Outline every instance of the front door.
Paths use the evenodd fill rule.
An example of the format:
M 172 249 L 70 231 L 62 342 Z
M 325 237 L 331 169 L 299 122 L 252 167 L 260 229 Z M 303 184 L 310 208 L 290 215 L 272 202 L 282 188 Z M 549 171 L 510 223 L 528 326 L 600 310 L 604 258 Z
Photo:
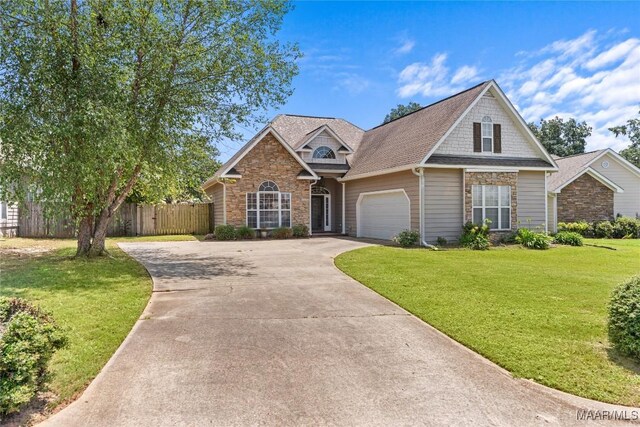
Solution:
M 325 205 L 324 196 L 317 196 L 313 195 L 312 198 L 311 208 L 312 214 L 312 231 L 324 231 L 324 209 Z

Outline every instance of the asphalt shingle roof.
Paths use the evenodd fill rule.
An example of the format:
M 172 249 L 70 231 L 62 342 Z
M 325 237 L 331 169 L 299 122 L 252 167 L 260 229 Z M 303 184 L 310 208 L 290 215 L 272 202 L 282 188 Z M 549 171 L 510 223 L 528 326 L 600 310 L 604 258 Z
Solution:
M 555 160 L 559 168 L 558 172 L 551 174 L 548 181 L 548 187 L 549 191 L 554 191 L 576 176 L 579 173 L 586 168 L 588 164 L 601 154 L 604 150 L 598 150 L 592 152 L 565 157 L 556 158 Z
M 365 132 L 359 147 L 352 159 L 350 171 L 345 175 L 348 177 L 403 166 L 420 163 L 428 153 L 485 88 L 491 82 L 487 81 L 443 100 L 437 102 L 414 112 Z

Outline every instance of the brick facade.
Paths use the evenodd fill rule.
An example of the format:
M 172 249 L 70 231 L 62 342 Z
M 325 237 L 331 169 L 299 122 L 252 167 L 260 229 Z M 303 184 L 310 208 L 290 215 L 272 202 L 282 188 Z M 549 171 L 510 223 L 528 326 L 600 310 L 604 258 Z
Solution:
M 271 134 L 268 134 L 236 164 L 235 168 L 242 177 L 235 180 L 230 180 L 226 185 L 226 202 L 227 224 L 237 226 L 246 225 L 246 192 L 257 192 L 261 183 L 268 180 L 275 182 L 279 186 L 280 192 L 291 192 L 292 214 L 292 225 L 299 224 L 304 224 L 310 227 L 309 221 L 310 217 L 309 207 L 310 203 L 310 181 L 296 178 L 303 168 L 296 160 Z
M 507 185 L 511 187 L 511 230 L 517 229 L 517 186 L 518 172 L 465 172 L 465 222 L 472 221 L 472 185 L 496 185 L 505 186 Z
M 614 192 L 609 188 L 588 174 L 584 174 L 561 190 L 557 197 L 557 218 L 558 222 L 566 222 L 585 221 L 590 222 L 602 220 L 612 220 L 614 217 Z

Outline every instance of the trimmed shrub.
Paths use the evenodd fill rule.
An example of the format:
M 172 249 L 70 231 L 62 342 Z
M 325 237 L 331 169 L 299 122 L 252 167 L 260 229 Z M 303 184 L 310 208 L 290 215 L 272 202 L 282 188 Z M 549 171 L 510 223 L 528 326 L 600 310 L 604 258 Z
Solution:
M 482 225 L 478 225 L 468 221 L 463 227 L 463 232 L 460 238 L 460 244 L 464 247 L 476 250 L 489 250 L 490 242 L 488 238 L 489 230 L 488 220 Z
M 236 228 L 232 225 L 217 225 L 215 229 L 214 233 L 216 240 L 223 241 L 236 240 Z
M 293 236 L 297 238 L 301 238 L 308 237 L 309 235 L 309 230 L 307 225 L 303 224 L 297 224 L 292 227 L 292 232 Z
M 285 227 L 279 227 L 281 228 L 276 228 L 271 231 L 270 237 L 276 239 L 287 239 L 293 237 L 293 233 L 291 228 Z
M 614 229 L 612 224 L 608 221 L 600 221 L 593 226 L 594 234 L 596 238 L 612 238 Z
M 54 352 L 65 345 L 66 341 L 63 334 L 50 315 L 40 310 L 23 300 L 16 298 L 0 298 L 0 415 L 8 414 L 19 411 L 20 407 L 30 401 L 40 389 L 46 380 L 47 374 L 47 365 Z
M 441 236 L 438 236 L 437 239 L 437 246 L 446 246 L 448 243 L 447 239 Z
M 417 245 L 419 242 L 419 232 L 414 230 L 403 230 L 397 235 L 393 237 L 393 241 L 397 243 L 403 247 L 409 247 Z
M 629 217 L 617 217 L 613 225 L 613 237 L 618 238 L 640 238 L 640 219 Z
M 584 221 L 578 221 L 580 222 L 567 223 L 559 222 L 557 226 L 558 231 L 563 231 L 576 232 L 584 237 L 588 237 L 593 234 L 593 230 L 592 225 Z
M 516 238 L 516 242 L 527 248 L 532 249 L 544 250 L 549 248 L 552 238 L 545 233 L 539 232 L 535 232 L 531 230 L 524 228 L 520 228 L 517 232 Z
M 609 338 L 615 349 L 623 355 L 631 357 L 640 362 L 640 276 L 636 276 L 615 288 L 609 306 L 609 315 L 608 330 Z
M 236 229 L 235 232 L 236 238 L 241 239 L 254 239 L 256 236 L 255 231 L 251 228 L 245 225 L 246 226 L 241 226 Z
M 554 242 L 558 244 L 574 246 L 583 246 L 583 237 L 579 233 L 566 231 L 558 232 L 554 237 Z

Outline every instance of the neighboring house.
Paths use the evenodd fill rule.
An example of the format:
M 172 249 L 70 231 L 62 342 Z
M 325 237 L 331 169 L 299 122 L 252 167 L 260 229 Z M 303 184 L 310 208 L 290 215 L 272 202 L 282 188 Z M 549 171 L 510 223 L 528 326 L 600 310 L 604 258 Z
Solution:
M 434 243 L 439 236 L 453 241 L 459 237 L 462 225 L 467 221 L 481 222 L 490 218 L 493 232 L 509 231 L 520 227 L 547 228 L 547 174 L 558 170 L 555 162 L 533 135 L 495 81 L 488 81 L 366 132 L 342 119 L 279 115 L 234 155 L 203 187 L 214 203 L 215 224 L 247 225 L 258 230 L 305 223 L 313 233 L 334 232 L 360 237 L 390 239 L 404 229 L 419 230 L 423 242 Z
M 14 237 L 17 235 L 18 225 L 18 210 L 17 205 L 0 200 L 0 237 Z
M 551 176 L 549 180 L 549 191 L 548 200 L 550 231 L 555 231 L 559 222 L 563 222 L 611 220 L 618 216 L 640 217 L 640 170 L 610 148 L 597 151 L 556 159 L 559 171 Z

